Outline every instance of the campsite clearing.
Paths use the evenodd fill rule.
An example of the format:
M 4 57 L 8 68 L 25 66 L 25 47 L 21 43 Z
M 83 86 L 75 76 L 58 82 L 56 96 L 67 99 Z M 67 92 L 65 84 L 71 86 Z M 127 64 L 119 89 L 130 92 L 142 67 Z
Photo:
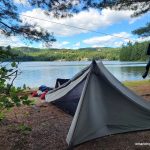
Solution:
M 56 107 L 50 104 L 46 104 L 36 98 L 37 103 L 35 107 L 25 107 L 15 108 L 10 112 L 7 113 L 7 118 L 3 120 L 0 124 L 0 150 L 21 150 L 31 149 L 36 150 L 63 150 L 67 148 L 66 137 L 69 128 L 72 120 L 72 117 Z M 149 146 L 143 146 L 135 145 L 135 143 L 150 143 L 150 130 L 148 131 L 134 132 L 130 133 L 114 135 L 108 136 L 91 141 L 83 144 L 74 149 L 79 150 L 114 150 L 119 149 L 123 150 L 128 149 L 128 150 L 149 149 Z M 146 100 L 150 101 L 150 82 L 148 81 L 142 82 L 144 81 L 139 81 L 139 82 L 125 83 L 128 87 L 134 91 L 139 95 L 143 95 Z

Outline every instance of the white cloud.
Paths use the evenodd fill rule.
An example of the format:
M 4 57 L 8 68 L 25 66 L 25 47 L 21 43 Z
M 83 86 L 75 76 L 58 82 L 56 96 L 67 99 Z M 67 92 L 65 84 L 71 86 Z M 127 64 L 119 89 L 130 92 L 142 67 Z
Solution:
M 84 43 L 91 46 L 92 47 L 119 47 L 123 44 L 125 44 L 130 41 L 134 43 L 135 42 L 137 42 L 150 41 L 150 37 L 141 38 L 137 38 L 133 37 L 133 35 L 129 33 L 125 32 L 121 32 L 119 33 L 115 33 L 111 35 L 102 36 L 98 36 L 83 40 L 83 44 Z
M 87 39 L 83 40 L 83 43 L 94 46 L 95 47 L 99 47 L 97 46 L 101 47 L 105 47 L 109 46 L 113 47 L 117 47 L 121 46 L 124 42 L 128 42 L 130 39 L 132 35 L 128 33 L 124 32 L 119 32 L 121 33 L 115 33 L 111 35 L 100 36 L 94 37 Z
M 132 41 L 139 42 L 150 41 L 150 36 L 148 37 L 142 37 L 144 38 L 141 37 L 137 39 L 136 39 Z
M 66 41 L 64 41 L 63 40 L 62 45 L 66 45 L 70 43 L 71 42 Z
M 70 44 L 69 43 L 68 41 L 64 41 L 62 42 L 57 41 L 52 44 L 52 48 L 56 48 L 61 49 L 62 48 L 66 48 L 66 45 Z M 69 48 L 68 47 L 68 49 L 69 49 Z
M 16 47 L 27 46 L 19 37 L 15 36 L 6 37 L 2 35 L 0 35 L 0 46 L 6 46 L 10 45 L 12 47 Z
M 80 47 L 80 42 L 76 42 L 78 43 L 74 44 L 75 47 Z
M 10 45 L 12 47 L 20 47 L 29 46 L 29 47 L 33 46 L 39 48 L 48 48 L 44 45 L 45 44 L 40 42 L 35 44 L 36 43 L 30 43 L 26 40 L 21 39 L 21 37 L 15 36 L 5 37 L 4 35 L 0 35 L 0 46 L 6 46 Z M 54 42 L 51 47 L 54 48 L 66 48 L 66 45 L 69 50 L 69 47 L 67 45 L 71 42 L 67 41 L 61 41 L 63 42 L 56 41 L 58 42 Z
M 101 12 L 101 13 L 94 9 L 90 9 L 89 11 L 83 11 L 77 14 L 70 18 L 67 18 L 57 19 L 51 16 L 46 16 L 43 10 L 39 9 L 34 9 L 30 11 L 22 12 L 24 13 L 20 14 L 20 17 L 23 21 L 23 23 L 27 22 L 31 24 L 35 24 L 35 23 L 45 29 L 48 29 L 49 32 L 54 32 L 55 35 L 64 36 L 69 36 L 82 33 L 87 33 L 88 31 L 69 27 L 64 25 L 59 25 L 61 24 L 65 24 L 70 26 L 74 26 L 84 28 L 88 30 L 96 30 L 100 28 L 106 27 L 116 23 L 118 23 L 124 20 L 126 20 L 130 22 L 134 22 L 132 21 L 136 20 L 130 17 L 133 12 L 131 11 L 118 11 L 107 9 L 103 9 Z M 30 17 L 40 18 L 41 20 L 30 18 L 25 16 L 32 16 Z M 44 21 L 41 19 L 48 20 L 51 22 L 45 21 Z M 53 22 L 61 23 L 59 24 L 57 24 Z

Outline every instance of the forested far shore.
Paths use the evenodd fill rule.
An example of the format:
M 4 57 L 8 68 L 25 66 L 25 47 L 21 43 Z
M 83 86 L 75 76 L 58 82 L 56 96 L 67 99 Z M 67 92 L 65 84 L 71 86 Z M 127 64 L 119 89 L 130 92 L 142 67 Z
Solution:
M 120 51 L 120 55 L 119 57 L 121 61 L 144 61 L 149 57 L 146 55 L 147 47 L 148 49 L 148 45 L 150 42 L 150 41 L 148 42 L 144 42 L 140 43 L 137 42 L 133 44 L 130 42 L 128 42 L 126 46 L 123 45 Z
M 122 47 L 118 48 L 101 47 L 93 48 L 84 48 L 73 50 L 75 49 L 56 49 L 52 48 L 48 49 L 43 49 L 27 47 L 22 47 L 10 48 L 10 46 L 8 47 L 0 47 L 0 50 L 8 50 L 12 52 L 14 54 L 16 54 L 16 60 L 21 61 L 59 61 L 57 60 L 72 61 L 91 60 L 93 59 L 98 60 L 100 59 L 105 60 L 111 60 L 130 61 L 145 61 L 148 57 L 146 54 L 146 52 L 149 42 L 145 42 L 139 43 L 137 42 L 133 44 L 130 42 L 128 42 L 127 45 L 123 45 Z M 5 61 L 11 61 L 9 58 Z

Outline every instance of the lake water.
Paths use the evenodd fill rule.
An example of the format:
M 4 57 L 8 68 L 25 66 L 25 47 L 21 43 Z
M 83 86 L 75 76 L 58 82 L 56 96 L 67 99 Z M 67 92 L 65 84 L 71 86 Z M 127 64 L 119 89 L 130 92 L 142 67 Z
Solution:
M 45 85 L 53 87 L 57 78 L 71 78 L 82 69 L 91 63 L 92 62 L 84 61 L 74 61 L 72 62 L 21 62 L 19 66 L 19 70 L 20 69 L 22 73 L 18 76 L 14 83 L 15 86 L 23 86 L 23 84 L 25 84 L 30 87 L 37 87 L 44 84 Z M 118 80 L 123 81 L 143 80 L 141 75 L 145 70 L 145 62 L 129 62 L 111 61 L 103 61 L 103 62 L 106 67 Z

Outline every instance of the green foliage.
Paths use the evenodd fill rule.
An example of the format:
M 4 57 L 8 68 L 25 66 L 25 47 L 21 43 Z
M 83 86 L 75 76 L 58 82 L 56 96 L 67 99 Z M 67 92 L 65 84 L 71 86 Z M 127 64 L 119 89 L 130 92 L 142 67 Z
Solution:
M 27 88 L 25 84 L 24 83 L 23 88 L 25 90 Z
M 94 5 L 95 8 L 97 8 L 97 6 L 98 6 L 102 8 L 109 8 L 117 10 L 132 10 L 133 14 L 130 16 L 135 17 L 137 17 L 147 13 L 150 11 L 150 0 L 106 0 L 108 1 L 104 0 L 100 0 L 102 1 L 98 1 L 99 3 L 98 5 Z M 133 31 L 133 34 L 135 34 L 142 37 L 146 37 L 150 36 L 150 21 L 149 21 L 150 19 L 147 19 L 148 21 L 147 25 L 144 27 L 142 27 Z M 91 4 L 90 2 L 94 1 L 92 0 L 88 0 L 90 1 L 89 4 L 90 6 Z
M 148 23 L 147 23 L 145 27 L 142 27 L 133 31 L 132 33 L 135 34 L 140 35 L 138 36 L 146 37 L 150 36 L 150 22 Z
M 15 48 L 12 50 L 14 54 L 18 54 L 18 61 L 55 61 L 60 60 L 73 61 L 88 60 L 97 59 L 95 60 L 101 59 L 114 60 L 118 60 L 119 58 L 120 49 L 118 48 L 84 48 L 77 50 L 59 49 L 39 49 L 26 47 L 22 47 L 20 48 Z
M 123 61 L 145 61 L 147 59 L 146 52 L 149 42 L 145 42 L 141 43 L 135 42 L 137 43 L 133 44 L 130 42 L 125 46 L 123 45 L 121 50 L 120 53 L 120 60 Z
M 11 65 L 11 67 L 16 67 L 17 69 L 17 65 L 16 62 L 12 62 Z
M 22 21 L 19 16 L 20 9 L 20 5 L 16 5 L 15 1 L 13 0 L 1 0 L 0 3 L 0 31 L 2 31 L 0 34 L 6 36 L 6 37 L 13 36 L 18 36 L 22 38 L 22 39 L 26 39 L 30 41 L 31 42 L 35 41 L 36 42 L 38 41 L 43 42 L 47 45 L 49 46 L 50 45 L 54 42 L 56 41 L 53 35 L 53 33 L 48 32 L 48 30 L 41 27 L 42 26 L 36 25 L 37 24 L 32 25 L 26 22 L 27 23 L 22 23 Z M 32 6 L 33 9 L 38 7 L 44 10 L 45 9 L 40 3 L 40 6 L 36 5 L 36 6 L 33 5 L 33 1 L 29 0 L 27 0 Z M 41 3 L 45 3 L 43 2 L 41 1 Z M 26 7 L 28 7 L 27 4 Z M 53 11 L 52 8 L 51 11 Z M 51 1 L 50 3 L 52 3 Z M 38 30 L 37 28 L 38 26 Z
M 0 113 L 0 120 L 1 122 L 4 118 L 5 120 L 5 114 L 1 112 Z
M 147 59 L 146 52 L 147 46 L 149 42 L 145 42 L 141 43 L 135 42 L 137 43 L 133 44 L 130 42 L 126 45 L 127 46 L 123 45 L 122 48 L 110 48 L 106 47 L 102 48 L 96 47 L 98 48 L 84 48 L 75 50 L 67 49 L 40 49 L 36 48 L 24 47 L 13 48 L 10 52 L 13 52 L 14 55 L 18 55 L 17 57 L 17 61 L 56 61 L 60 60 L 71 61 L 92 60 L 93 59 L 97 60 L 101 59 L 108 60 L 112 60 L 131 61 L 144 61 Z M 13 59 L 9 57 L 10 58 L 6 58 L 5 61 L 10 61 Z M 16 64 L 12 64 L 12 67 L 18 67 L 14 65 Z M 3 68 L 4 71 L 5 69 L 4 73 L 6 73 L 6 68 Z M 12 69 L 8 70 L 11 71 L 11 70 Z
M 13 84 L 13 83 L 16 78 L 18 74 L 18 65 L 19 63 L 15 61 L 8 63 L 4 63 L 5 59 L 10 58 L 11 60 L 15 60 L 16 55 L 12 54 L 10 51 L 10 47 L 9 47 L 5 49 L 6 50 L 0 49 L 0 57 L 1 64 L 0 65 L 0 118 L 3 118 L 4 114 L 4 110 L 7 110 L 15 106 L 18 107 L 22 105 L 31 105 L 32 103 L 33 102 L 29 100 L 27 95 L 24 95 L 22 94 L 24 89 L 17 87 L 19 88 L 14 87 Z M 9 84 L 8 82 L 9 80 Z
M 150 80 L 140 80 L 138 81 L 127 81 L 123 82 L 124 85 L 129 87 L 133 87 L 137 86 L 141 85 L 139 86 L 148 85 L 149 87 L 150 81 Z
M 97 2 L 99 3 L 99 4 L 95 6 L 95 5 L 93 6 L 97 8 L 97 6 L 101 8 L 108 8 L 108 7 L 112 9 L 121 10 L 132 10 L 133 12 L 132 16 L 136 17 L 146 13 L 150 10 L 150 1 L 148 0 L 102 0 Z M 95 0 L 89 0 L 89 4 L 90 6 L 91 4 L 90 2 L 92 2 Z
M 32 129 L 31 127 L 24 124 L 20 124 L 18 127 L 18 129 L 21 133 L 25 134 L 33 130 Z

